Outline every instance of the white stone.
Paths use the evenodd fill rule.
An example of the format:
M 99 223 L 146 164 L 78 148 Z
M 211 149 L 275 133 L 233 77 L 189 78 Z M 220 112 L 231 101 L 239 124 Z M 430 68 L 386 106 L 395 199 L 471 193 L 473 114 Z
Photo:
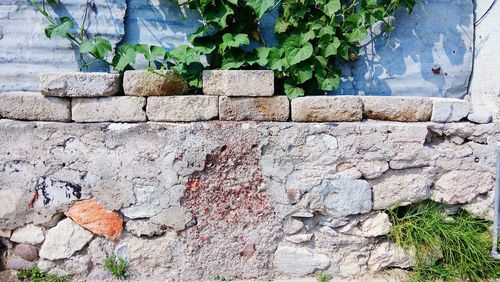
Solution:
M 60 73 L 45 73 L 40 75 L 40 90 L 44 96 L 73 97 L 100 97 L 117 95 L 121 89 L 121 74 L 116 74 L 93 72 L 62 72 Z
M 290 235 L 294 234 L 298 232 L 304 227 L 304 223 L 302 221 L 295 219 L 292 218 L 283 223 L 283 228 L 284 232 L 286 235 Z
M 303 276 L 311 273 L 315 271 L 324 269 L 328 266 L 330 262 L 327 256 L 322 254 L 315 254 L 311 253 L 308 249 L 304 248 L 300 248 L 285 246 L 280 246 L 276 251 L 274 258 L 274 264 L 277 269 L 283 273 L 292 275 Z
M 433 200 L 447 204 L 456 204 L 469 202 L 478 195 L 485 193 L 493 189 L 495 181 L 494 174 L 487 172 L 481 172 L 471 170 L 467 171 L 451 171 L 441 176 L 435 183 L 432 198 Z
M 473 110 L 468 116 L 468 120 L 475 123 L 482 124 L 486 124 L 491 122 L 492 118 L 491 114 L 485 110 Z
M 209 70 L 203 72 L 203 91 L 205 95 L 230 96 L 272 96 L 274 93 L 274 75 L 273 71 L 267 70 Z
M 142 97 L 122 96 L 117 96 L 115 97 L 91 98 L 73 98 L 71 108 L 73 121 L 80 122 L 105 122 L 109 121 L 116 122 L 146 122 L 146 112 L 143 110 L 146 105 L 146 98 Z
M 51 228 L 48 232 L 45 240 L 40 250 L 39 255 L 42 258 L 52 260 L 68 258 L 81 249 L 93 238 L 93 234 L 81 227 L 70 219 L 66 218 L 58 223 L 55 227 Z
M 0 93 L 0 117 L 12 119 L 36 121 L 71 121 L 70 99 L 51 97 L 45 97 L 38 92 L 6 92 L 4 93 Z
M 313 235 L 312 233 L 308 234 L 302 234 L 292 235 L 285 238 L 287 241 L 298 244 L 306 242 L 308 242 L 312 239 Z
M 375 183 L 372 188 L 373 194 L 373 209 L 385 209 L 397 204 L 399 206 L 406 205 L 424 200 L 429 198 L 431 194 L 430 191 L 430 187 L 432 183 L 430 179 L 423 175 L 418 173 L 399 172 L 397 173 L 386 174 L 379 178 L 377 178 Z
M 367 161 L 361 160 L 356 166 L 356 167 L 361 173 L 365 179 L 372 179 L 376 178 L 380 176 L 386 171 L 389 169 L 389 165 L 388 165 L 387 161 L 380 160 L 378 161 Z
M 15 212 L 18 205 L 19 205 L 22 198 L 24 194 L 24 190 L 22 189 L 6 189 L 4 190 L 0 190 L 0 219 L 1 219 Z
M 319 230 L 320 232 L 328 234 L 331 236 L 335 236 L 339 234 L 332 228 L 327 226 L 322 226 Z
M 41 243 L 44 241 L 45 237 L 44 233 L 42 228 L 34 225 L 33 224 L 29 224 L 15 230 L 12 235 L 10 239 L 12 241 L 18 243 L 28 244 L 33 245 Z
M 386 235 L 390 232 L 392 225 L 387 214 L 383 212 L 379 212 L 360 222 L 357 226 L 352 232 L 355 235 L 366 237 L 376 237 Z
M 154 121 L 175 122 L 179 121 L 183 122 L 196 121 L 205 121 L 214 119 L 218 117 L 218 97 L 186 95 L 183 96 L 148 97 L 146 111 L 148 120 Z
M 478 196 L 469 203 L 463 205 L 462 208 L 464 209 L 473 215 L 490 221 L 494 221 L 494 193 L 495 192 L 491 191 L 486 194 Z
M 415 265 L 415 259 L 407 252 L 396 244 L 387 242 L 382 242 L 375 247 L 372 251 L 369 258 L 368 263 L 369 268 L 373 271 L 377 272 L 383 269 L 393 267 L 408 268 Z
M 433 106 L 432 112 L 431 121 L 438 122 L 457 122 L 467 117 L 469 113 L 470 109 L 470 104 L 467 100 L 447 98 L 432 98 Z

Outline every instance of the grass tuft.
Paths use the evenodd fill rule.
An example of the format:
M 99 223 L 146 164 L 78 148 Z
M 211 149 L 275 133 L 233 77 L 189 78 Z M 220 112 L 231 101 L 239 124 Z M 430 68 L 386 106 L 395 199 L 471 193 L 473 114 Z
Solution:
M 104 264 L 105 268 L 109 270 L 112 274 L 115 277 L 119 279 L 125 279 L 128 275 L 127 271 L 126 270 L 127 264 L 126 260 L 120 257 L 118 257 L 114 255 L 111 255 L 105 259 Z
M 17 272 L 17 278 L 22 281 L 43 282 L 66 282 L 70 281 L 70 278 L 65 276 L 59 276 L 46 273 L 48 272 L 43 272 L 36 266 L 35 266 L 30 269 L 25 270 L 21 270 Z
M 328 282 L 332 280 L 333 278 L 333 276 L 329 273 L 325 272 L 321 272 L 316 275 L 316 278 L 317 282 Z
M 473 217 L 463 209 L 451 215 L 446 214 L 444 205 L 428 201 L 411 206 L 395 208 L 388 211 L 389 216 L 393 225 L 389 237 L 399 245 L 415 254 L 416 264 L 410 280 L 415 281 L 482 281 L 500 277 L 500 263 L 490 256 L 491 237 L 488 229 L 492 222 Z

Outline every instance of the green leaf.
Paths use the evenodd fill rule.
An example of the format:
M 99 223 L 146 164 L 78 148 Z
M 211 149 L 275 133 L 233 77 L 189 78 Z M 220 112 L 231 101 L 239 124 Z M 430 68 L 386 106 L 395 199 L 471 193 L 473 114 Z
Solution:
M 286 59 L 289 65 L 294 65 L 307 59 L 312 55 L 313 51 L 313 47 L 311 43 L 310 42 L 306 42 L 303 47 L 297 48 L 293 47 L 289 48 L 285 48 L 285 53 Z
M 258 19 L 262 18 L 263 14 L 268 10 L 274 6 L 274 0 L 247 0 L 247 5 L 251 7 L 253 9 L 257 16 L 257 20 Z
M 313 74 L 311 67 L 312 66 L 306 65 L 298 68 L 293 72 L 295 77 L 296 77 L 298 83 L 300 84 L 304 83 L 310 79 L 312 78 Z
M 150 45 L 151 55 L 154 59 L 155 58 L 161 57 L 162 58 L 165 56 L 166 52 L 164 48 L 159 46 L 152 45 L 151 47 Z
M 284 90 L 286 95 L 290 100 L 301 96 L 304 96 L 305 93 L 303 89 L 297 86 L 296 85 L 293 80 L 289 79 L 286 79 L 284 85 Z
M 341 9 L 341 5 L 340 0 L 330 0 L 328 3 L 323 6 L 323 11 L 326 15 L 330 17 L 334 17 L 336 12 L 340 10 Z
M 129 44 L 125 44 L 118 48 L 118 49 L 117 53 L 113 59 L 113 63 L 114 67 L 117 71 L 122 71 L 129 66 L 133 65 L 135 62 L 137 54 L 137 52 L 134 45 Z
M 244 65 L 246 63 L 246 59 L 245 58 L 244 53 L 239 53 L 235 54 L 231 54 L 227 56 L 223 57 L 221 67 L 224 69 L 237 69 Z
M 148 45 L 146 44 L 136 44 L 135 46 L 135 50 L 139 53 L 143 54 L 145 58 L 148 62 L 150 62 L 152 61 L 150 49 Z
M 92 51 L 94 46 L 90 40 L 86 39 L 80 44 L 79 49 L 80 47 L 80 53 L 84 54 Z
M 276 21 L 274 28 L 275 33 L 282 33 L 286 32 L 287 29 L 289 25 L 289 23 L 280 18 L 279 17 Z
M 223 2 L 222 3 L 222 4 L 217 6 L 216 9 L 212 9 L 205 11 L 204 17 L 208 24 L 209 23 L 213 23 L 218 25 L 222 28 L 226 28 L 228 26 L 227 23 L 227 17 L 234 14 L 234 10 L 229 6 Z
M 268 57 L 270 53 L 271 49 L 272 48 L 262 47 L 258 47 L 260 48 L 256 48 L 258 61 L 257 59 L 256 63 L 261 66 L 266 66 L 268 63 Z
M 335 37 L 334 37 L 331 43 L 328 44 L 323 51 L 323 54 L 321 54 L 325 57 L 327 57 L 338 54 L 337 53 L 337 51 L 340 45 L 341 44 L 339 39 Z
M 95 50 L 94 55 L 95 55 L 97 59 L 104 60 L 106 57 L 107 53 L 112 51 L 112 47 L 110 42 L 107 40 L 103 38 L 96 38 L 94 41 Z
M 58 37 L 67 37 L 69 31 L 74 28 L 74 25 L 72 21 L 69 17 L 61 17 L 60 19 L 60 23 L 52 24 L 48 26 L 45 30 L 45 34 L 48 38 L 52 39 Z
M 358 42 L 366 37 L 368 34 L 367 30 L 359 28 L 354 30 L 350 33 L 346 34 L 346 37 L 348 41 L 352 43 L 354 42 Z
M 228 2 L 234 5 L 238 5 L 238 0 L 227 0 Z
M 268 65 L 271 70 L 282 71 L 284 64 L 284 60 L 282 57 L 284 53 L 283 49 L 281 48 L 271 48 L 268 55 Z
M 222 36 L 223 41 L 220 45 L 221 50 L 222 52 L 226 50 L 227 48 L 232 47 L 239 47 L 242 45 L 248 45 L 250 42 L 249 38 L 247 34 L 238 34 L 234 36 L 232 35 L 234 34 L 227 33 Z

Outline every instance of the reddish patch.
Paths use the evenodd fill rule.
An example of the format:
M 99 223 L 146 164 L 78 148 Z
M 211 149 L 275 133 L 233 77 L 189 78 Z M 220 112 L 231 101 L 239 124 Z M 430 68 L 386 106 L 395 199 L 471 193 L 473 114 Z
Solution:
M 433 73 L 437 75 L 439 75 L 441 72 L 441 67 L 433 67 L 432 70 Z
M 200 181 L 199 179 L 195 179 L 193 180 L 189 180 L 186 185 L 186 188 L 190 190 L 191 191 L 197 191 L 200 187 Z
M 30 209 L 33 209 L 34 207 L 35 202 L 37 201 L 39 197 L 38 192 L 36 189 L 34 195 L 32 199 L 28 205 L 29 210 Z

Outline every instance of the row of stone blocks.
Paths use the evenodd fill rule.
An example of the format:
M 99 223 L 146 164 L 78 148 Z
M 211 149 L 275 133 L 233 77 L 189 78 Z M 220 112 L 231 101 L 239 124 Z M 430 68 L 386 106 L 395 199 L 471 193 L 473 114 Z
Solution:
M 156 73 L 145 71 L 126 71 L 123 77 L 117 74 L 91 73 L 79 73 L 45 74 L 41 76 L 41 92 L 13 92 L 0 94 L 0 117 L 24 120 L 93 122 L 142 122 L 146 121 L 171 122 L 184 122 L 212 120 L 216 119 L 235 121 L 245 120 L 264 121 L 328 122 L 359 121 L 364 118 L 368 119 L 411 122 L 425 121 L 446 122 L 455 122 L 466 118 L 477 123 L 488 123 L 491 119 L 490 115 L 470 113 L 470 106 L 467 100 L 417 97 L 343 96 L 316 96 L 300 97 L 290 101 L 284 96 L 274 96 L 274 77 L 272 71 L 206 71 L 203 76 L 204 95 L 185 95 L 186 87 L 173 73 L 166 71 Z

